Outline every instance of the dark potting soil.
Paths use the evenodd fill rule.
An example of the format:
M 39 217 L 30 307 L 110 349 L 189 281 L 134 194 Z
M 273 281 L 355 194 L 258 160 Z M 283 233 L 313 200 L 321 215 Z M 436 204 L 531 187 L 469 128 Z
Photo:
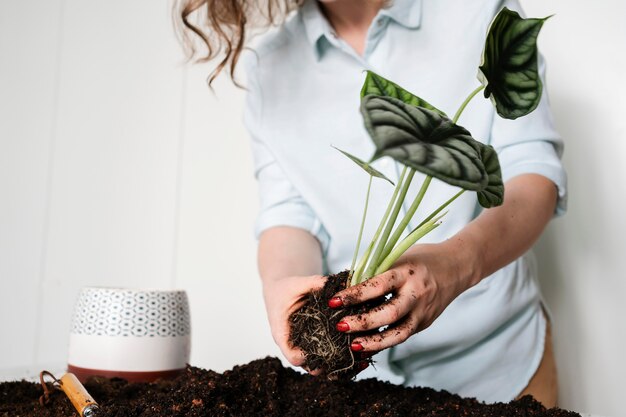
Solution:
M 473 399 L 465 399 L 449 393 L 425 388 L 406 388 L 371 379 L 360 381 L 336 381 L 300 374 L 290 368 L 284 368 L 277 358 L 267 358 L 236 367 L 222 374 L 191 367 L 174 380 L 148 384 L 140 383 L 128 383 L 124 380 L 95 378 L 84 385 L 101 407 L 98 417 L 139 417 L 176 416 L 197 417 L 201 416 L 222 417 L 319 417 L 372 417 L 376 416 L 395 417 L 427 416 L 432 417 L 542 417 L 573 417 L 579 414 L 558 409 L 546 409 L 528 396 L 508 404 L 483 404 Z M 42 391 L 39 384 L 21 381 L 0 383 L 0 417 L 74 417 L 78 415 L 62 392 L 56 390 L 46 408 L 40 406 L 38 399 Z
M 304 306 L 290 315 L 290 343 L 294 346 L 301 348 L 306 355 L 304 366 L 311 370 L 317 370 L 323 375 L 329 375 L 334 378 L 350 379 L 372 361 L 361 354 L 352 352 L 349 347 L 354 335 L 342 333 L 336 330 L 337 323 L 347 316 L 363 314 L 373 308 L 380 306 L 386 299 L 382 298 L 355 306 L 335 309 L 329 307 L 328 302 L 336 293 L 346 288 L 349 275 L 347 270 L 337 274 L 328 276 L 324 287 L 307 295 Z M 364 333 L 359 335 L 376 333 L 379 331 Z

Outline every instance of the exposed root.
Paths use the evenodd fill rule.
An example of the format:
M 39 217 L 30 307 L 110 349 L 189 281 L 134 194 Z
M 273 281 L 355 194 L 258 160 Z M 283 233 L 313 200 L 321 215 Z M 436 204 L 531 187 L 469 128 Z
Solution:
M 350 371 L 354 365 L 355 364 L 355 360 L 353 352 L 349 350 L 350 355 L 352 360 L 350 365 L 344 368 L 336 370 L 333 371 L 328 373 L 327 376 L 330 379 L 334 379 L 332 378 L 336 375 L 340 375 L 341 373 L 345 373 Z
M 307 303 L 304 307 L 294 313 L 291 317 L 292 327 L 298 329 L 298 337 L 294 337 L 292 341 L 298 346 L 306 345 L 307 365 L 312 369 L 321 369 L 323 373 L 334 374 L 338 371 L 327 372 L 331 370 L 342 370 L 349 369 L 354 363 L 354 359 L 348 347 L 348 336 L 335 330 L 336 323 L 341 320 L 342 312 L 336 311 L 329 317 L 324 313 L 326 301 L 321 298 L 319 293 L 312 295 L 312 302 Z M 350 363 L 346 363 L 344 356 L 346 349 L 350 354 Z
M 328 300 L 337 292 L 345 288 L 346 284 L 347 270 L 339 274 L 329 277 L 327 282 L 323 289 L 309 294 L 304 305 L 290 316 L 290 323 L 291 329 L 290 340 L 293 345 L 302 349 L 306 355 L 305 365 L 308 369 L 321 371 L 322 375 L 332 379 L 353 377 L 359 372 L 356 368 L 357 359 L 349 347 L 354 336 L 335 330 L 337 323 L 345 316 L 361 313 L 372 306 L 363 306 L 348 308 L 332 309 L 328 307 Z

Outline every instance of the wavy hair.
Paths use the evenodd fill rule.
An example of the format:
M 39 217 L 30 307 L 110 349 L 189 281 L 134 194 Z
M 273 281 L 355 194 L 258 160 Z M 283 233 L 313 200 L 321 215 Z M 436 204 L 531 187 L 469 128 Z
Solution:
M 174 26 L 188 58 L 197 62 L 206 62 L 218 58 L 218 62 L 208 78 L 209 86 L 223 70 L 227 69 L 231 78 L 235 84 L 239 86 L 235 79 L 235 70 L 242 51 L 252 35 L 271 26 L 283 23 L 287 15 L 302 4 L 302 0 L 174 0 L 173 9 Z M 199 47 L 205 51 L 200 52 Z

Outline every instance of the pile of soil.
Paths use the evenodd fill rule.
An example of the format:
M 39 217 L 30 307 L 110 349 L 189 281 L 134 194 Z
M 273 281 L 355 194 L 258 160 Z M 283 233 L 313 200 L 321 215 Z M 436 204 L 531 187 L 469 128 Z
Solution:
M 473 399 L 465 399 L 449 393 L 425 388 L 406 388 L 371 379 L 360 381 L 333 381 L 301 374 L 283 366 L 277 358 L 267 358 L 237 367 L 222 374 L 189 366 L 184 374 L 173 380 L 148 384 L 127 382 L 123 380 L 94 378 L 84 385 L 101 407 L 98 417 L 210 416 L 215 417 L 302 417 L 313 416 L 336 417 L 412 416 L 447 417 L 463 416 L 472 417 L 504 417 L 508 416 L 525 417 L 545 416 L 560 417 L 573 417 L 579 414 L 558 409 L 546 409 L 528 396 L 508 404 L 483 404 Z M 42 408 L 37 401 L 41 393 L 40 385 L 23 381 L 0 383 L 0 417 L 73 417 L 78 416 L 69 401 L 62 392 L 56 392 L 47 407 Z

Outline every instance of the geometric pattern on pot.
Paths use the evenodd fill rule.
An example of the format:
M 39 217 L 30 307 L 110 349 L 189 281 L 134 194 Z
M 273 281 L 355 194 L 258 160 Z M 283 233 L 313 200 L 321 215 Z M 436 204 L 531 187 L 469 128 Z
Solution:
M 190 322 L 188 301 L 185 291 L 167 291 L 133 290 L 98 288 L 86 288 L 81 291 L 75 307 L 71 332 L 75 334 L 103 336 L 162 337 L 185 336 L 190 335 Z

